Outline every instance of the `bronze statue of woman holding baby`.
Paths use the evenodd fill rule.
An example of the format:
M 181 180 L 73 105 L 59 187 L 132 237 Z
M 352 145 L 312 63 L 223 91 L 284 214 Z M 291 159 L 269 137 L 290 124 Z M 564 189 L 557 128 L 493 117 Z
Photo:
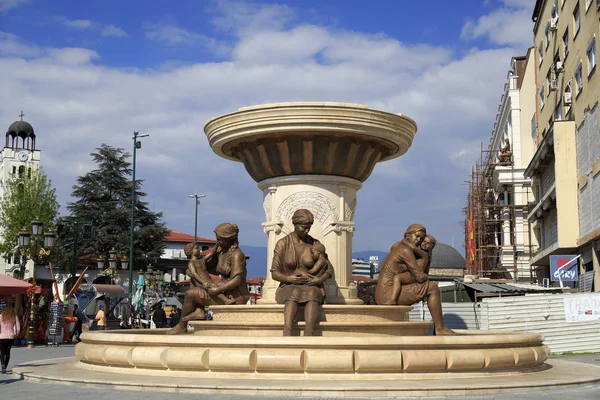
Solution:
M 246 278 L 247 273 L 246 264 L 246 257 L 239 247 L 238 236 L 239 230 L 236 224 L 224 223 L 216 227 L 214 231 L 216 235 L 216 245 L 202 258 L 197 244 L 191 243 L 184 248 L 189 259 L 187 274 L 191 277 L 191 286 L 185 294 L 181 321 L 166 334 L 176 334 L 187 333 L 187 323 L 192 320 L 205 318 L 204 307 L 210 305 L 239 304 L 246 304 L 249 298 L 249 293 Z M 209 273 L 222 276 L 222 281 L 212 281 Z
M 299 305 L 304 305 L 304 313 L 305 325 L 304 336 L 314 336 L 320 312 L 320 306 L 324 300 L 324 292 L 323 285 L 325 281 L 333 276 L 333 268 L 326 255 L 324 246 L 308 234 L 314 221 L 314 216 L 309 210 L 299 209 L 292 216 L 294 231 L 279 240 L 276 244 L 271 268 L 272 278 L 280 283 L 275 295 L 275 299 L 278 304 L 284 304 L 284 336 L 291 336 L 293 332 L 293 325 L 298 313 Z

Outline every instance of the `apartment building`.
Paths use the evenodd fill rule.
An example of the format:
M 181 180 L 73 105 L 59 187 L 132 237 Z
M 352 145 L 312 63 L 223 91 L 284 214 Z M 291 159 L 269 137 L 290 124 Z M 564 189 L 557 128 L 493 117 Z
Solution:
M 585 273 L 583 278 L 591 282 L 595 274 L 596 290 L 599 290 L 598 257 L 600 230 L 600 134 L 598 126 L 598 102 L 600 91 L 596 57 L 600 30 L 600 2 L 596 0 L 537 0 L 533 11 L 535 52 L 537 71 L 536 81 L 537 99 L 537 149 L 524 174 L 532 178 L 534 198 L 529 218 L 540 248 L 532 258 L 531 263 L 537 269 L 539 276 L 549 275 L 549 255 L 576 254 L 581 255 L 580 272 Z

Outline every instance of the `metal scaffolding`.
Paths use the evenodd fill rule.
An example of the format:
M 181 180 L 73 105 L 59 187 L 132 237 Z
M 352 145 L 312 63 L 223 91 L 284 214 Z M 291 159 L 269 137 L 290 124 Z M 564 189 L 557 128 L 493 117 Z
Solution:
M 467 273 L 482 278 L 499 279 L 517 281 L 532 281 L 532 272 L 530 267 L 525 275 L 518 268 L 519 261 L 523 262 L 530 259 L 532 254 L 531 234 L 527 217 L 529 205 L 526 201 L 521 205 L 515 205 L 515 188 L 514 181 L 502 183 L 502 190 L 498 192 L 494 184 L 494 172 L 497 166 L 510 167 L 514 173 L 513 162 L 497 162 L 498 151 L 484 150 L 482 144 L 480 159 L 473 165 L 468 185 L 467 206 L 463 209 L 464 215 L 465 248 Z M 505 261 L 503 266 L 500 259 L 503 254 L 512 254 L 512 265 L 508 269 Z M 521 250 L 517 247 L 517 233 L 522 238 L 527 238 L 526 243 L 522 244 Z M 522 228 L 524 232 L 518 232 L 517 215 L 523 219 Z M 529 198 L 529 186 L 524 186 L 526 198 Z M 509 241 L 505 240 L 508 233 Z

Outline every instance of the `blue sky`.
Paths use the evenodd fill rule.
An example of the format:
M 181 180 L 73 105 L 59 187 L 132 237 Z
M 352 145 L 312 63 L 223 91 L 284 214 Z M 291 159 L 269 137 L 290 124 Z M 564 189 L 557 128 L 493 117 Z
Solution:
M 511 56 L 523 55 L 533 40 L 531 16 L 534 0 L 390 1 L 329 0 L 325 1 L 85 1 L 0 0 L 0 124 L 9 125 L 22 109 L 36 130 L 44 169 L 51 178 L 63 205 L 67 204 L 75 178 L 94 167 L 88 154 L 102 143 L 130 149 L 131 131 L 151 132 L 138 156 L 138 176 L 146 180 L 144 188 L 155 211 L 164 211 L 164 219 L 172 230 L 193 233 L 193 200 L 186 198 L 189 193 L 205 193 L 199 212 L 199 233 L 209 237 L 213 227 L 224 220 L 240 224 L 243 244 L 264 246 L 262 194 L 240 164 L 220 159 L 209 149 L 202 127 L 208 119 L 247 105 L 284 101 L 335 101 L 361 103 L 380 110 L 403 113 L 415 119 L 420 128 L 409 152 L 401 158 L 378 165 L 359 193 L 353 250 L 388 250 L 409 223 L 422 222 L 440 241 L 454 245 L 462 252 L 463 231 L 460 225 L 470 167 L 479 156 L 480 143 L 489 140 Z

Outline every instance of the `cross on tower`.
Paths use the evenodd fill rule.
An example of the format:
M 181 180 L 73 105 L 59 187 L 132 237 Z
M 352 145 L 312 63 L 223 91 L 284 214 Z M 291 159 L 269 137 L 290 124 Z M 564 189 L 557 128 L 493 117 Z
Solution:
M 19 116 L 22 122 L 24 116 L 26 115 L 22 112 L 24 111 L 22 109 L 19 115 Z

